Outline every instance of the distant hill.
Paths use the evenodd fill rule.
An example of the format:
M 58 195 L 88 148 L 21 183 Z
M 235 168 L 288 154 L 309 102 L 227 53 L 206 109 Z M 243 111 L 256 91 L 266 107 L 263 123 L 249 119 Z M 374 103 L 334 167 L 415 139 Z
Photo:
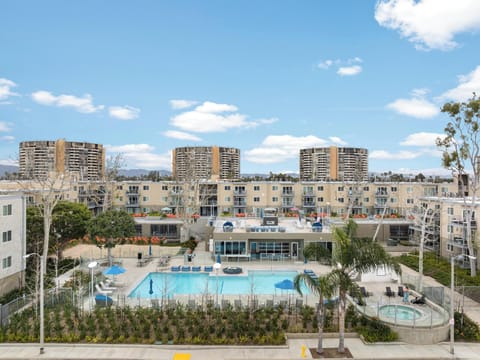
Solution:
M 0 177 L 2 177 L 6 174 L 4 173 L 17 173 L 18 171 L 18 166 L 2 165 L 0 165 Z
M 137 169 L 120 169 L 119 172 L 119 176 L 132 177 L 139 177 L 148 175 L 149 173 L 153 171 L 157 171 L 159 172 L 159 176 L 170 176 L 171 172 L 167 170 L 157 170 Z

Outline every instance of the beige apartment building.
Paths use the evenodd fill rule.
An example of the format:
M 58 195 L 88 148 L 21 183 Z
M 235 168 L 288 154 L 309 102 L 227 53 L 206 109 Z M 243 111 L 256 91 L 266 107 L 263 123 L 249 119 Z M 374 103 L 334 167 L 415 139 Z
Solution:
M 199 179 L 207 180 L 228 179 L 232 180 L 240 178 L 240 150 L 235 148 L 225 147 L 211 146 L 209 147 L 183 147 L 175 148 L 172 153 L 172 169 L 173 177 L 178 180 Z
M 105 150 L 101 144 L 97 144 L 84 142 L 71 142 L 60 139 L 55 141 L 29 141 L 21 142 L 19 146 L 19 172 L 21 177 L 25 179 L 46 179 L 51 172 L 75 174 L 80 180 L 99 180 L 103 179 L 105 172 Z
M 301 149 L 299 154 L 300 180 L 305 181 L 364 181 L 368 180 L 368 150 L 363 148 L 341 147 L 330 146 L 332 147 Z

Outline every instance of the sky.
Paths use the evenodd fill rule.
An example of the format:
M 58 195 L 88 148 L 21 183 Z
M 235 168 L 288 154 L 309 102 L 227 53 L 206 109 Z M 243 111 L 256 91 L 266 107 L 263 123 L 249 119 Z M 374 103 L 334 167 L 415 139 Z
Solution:
M 332 146 L 367 148 L 369 153 L 369 171 L 414 174 L 445 174 L 435 139 L 443 135 L 449 117 L 440 111 L 445 102 L 469 100 L 474 92 L 480 93 L 480 1 L 476 0 L 274 0 L 179 0 L 97 1 L 5 0 L 0 2 L 0 164 L 14 164 L 18 158 L 19 142 L 60 139 L 104 144 L 108 157 L 121 154 L 125 168 L 171 170 L 171 149 L 186 146 L 221 146 L 238 148 L 241 152 L 241 173 L 299 173 L 299 149 Z

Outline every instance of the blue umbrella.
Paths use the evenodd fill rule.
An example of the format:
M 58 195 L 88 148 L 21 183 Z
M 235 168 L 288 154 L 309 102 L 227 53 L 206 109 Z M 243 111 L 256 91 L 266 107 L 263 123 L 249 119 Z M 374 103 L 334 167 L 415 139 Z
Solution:
M 275 284 L 275 288 L 278 288 L 284 290 L 292 290 L 294 289 L 294 285 L 292 280 L 286 279 L 282 281 Z
M 149 294 L 152 295 L 154 291 L 153 290 L 153 279 L 150 279 L 150 285 Z
M 127 271 L 122 267 L 117 265 L 114 265 L 104 271 L 103 274 L 106 275 L 117 275 L 122 274 Z
M 219 253 L 217 256 L 217 261 L 216 262 L 220 264 L 221 264 L 221 257 Z

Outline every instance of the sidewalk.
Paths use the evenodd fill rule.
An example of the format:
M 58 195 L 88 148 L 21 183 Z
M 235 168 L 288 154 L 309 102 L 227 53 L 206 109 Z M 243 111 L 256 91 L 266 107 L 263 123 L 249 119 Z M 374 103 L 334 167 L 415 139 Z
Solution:
M 206 346 L 145 345 L 109 345 L 71 344 L 47 344 L 44 354 L 40 355 L 38 344 L 0 344 L 0 359 L 86 359 L 118 359 L 127 360 L 139 359 L 172 360 L 176 354 L 191 354 L 191 360 L 280 359 L 297 359 L 312 358 L 309 349 L 305 353 L 305 357 L 302 357 L 302 347 L 315 348 L 317 341 L 314 337 L 307 339 L 290 339 L 287 346 L 263 347 L 256 347 L 240 346 L 236 347 Z M 418 359 L 428 360 L 457 359 L 471 360 L 480 358 L 480 344 L 464 343 L 454 343 L 455 352 L 454 356 L 450 355 L 448 342 L 435 345 L 413 345 L 401 343 L 389 344 L 376 344 L 372 345 L 364 344 L 359 338 L 346 338 L 345 347 L 349 349 L 355 359 L 397 360 Z M 333 338 L 324 340 L 324 347 L 338 347 L 338 339 Z

